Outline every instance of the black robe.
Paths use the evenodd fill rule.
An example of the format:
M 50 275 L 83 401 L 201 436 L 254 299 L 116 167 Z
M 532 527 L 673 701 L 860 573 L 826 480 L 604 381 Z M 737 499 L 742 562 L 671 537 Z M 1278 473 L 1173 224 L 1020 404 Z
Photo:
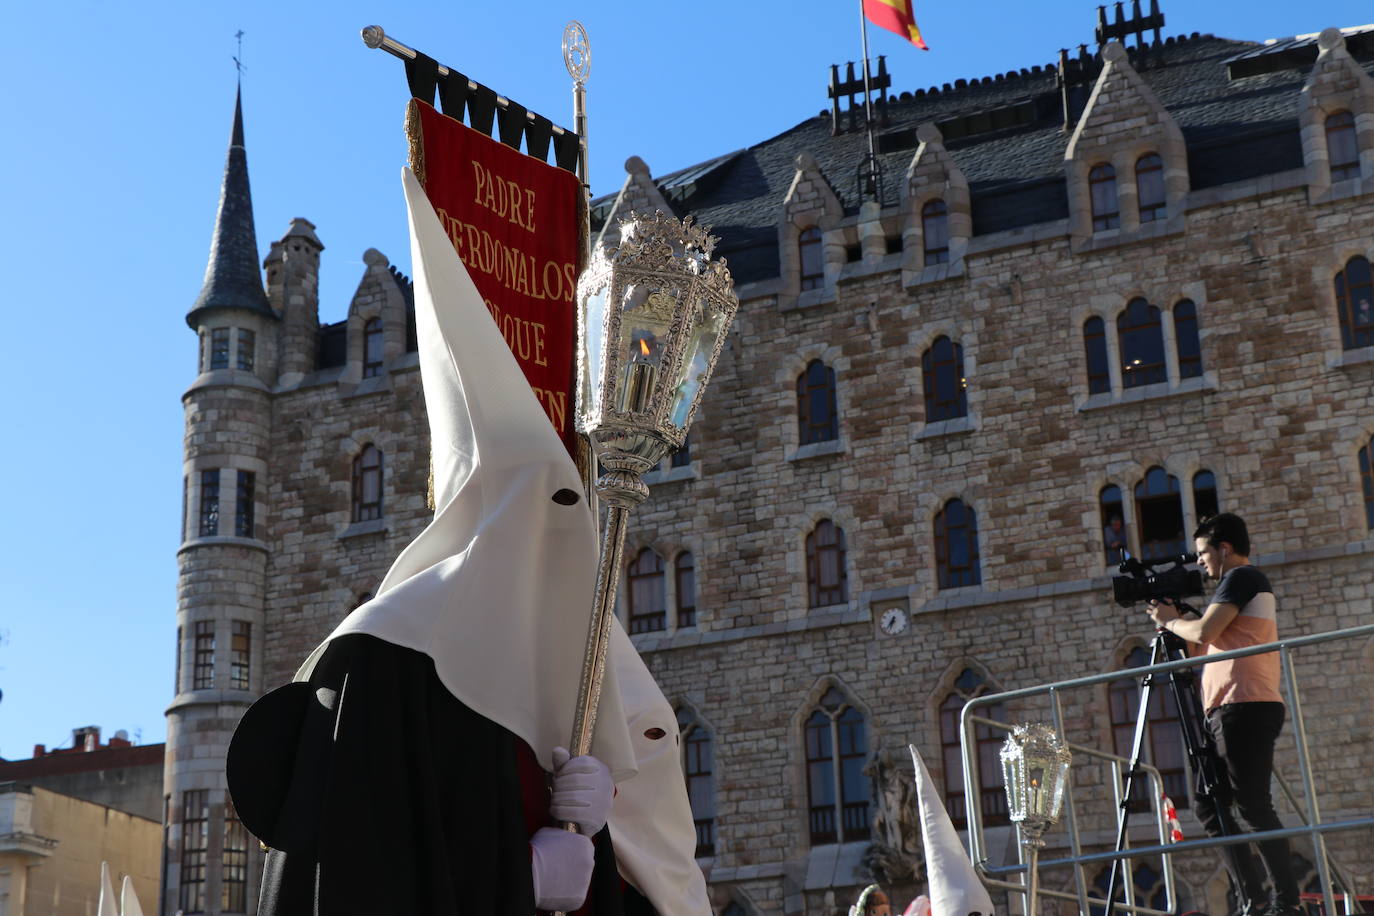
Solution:
M 258 913 L 262 916 L 366 916 L 426 914 L 529 916 L 535 912 L 528 841 L 533 831 L 548 821 L 547 796 L 539 768 L 520 738 L 462 704 L 442 685 L 428 656 L 364 634 L 339 636 L 328 645 L 309 679 L 269 693 L 245 715 L 228 753 L 228 785 L 241 820 L 269 846 Z M 653 916 L 648 901 L 619 878 L 607 829 L 596 837 L 596 863 L 585 912 L 601 916 Z M 542 810 L 532 810 L 531 799 L 542 799 Z

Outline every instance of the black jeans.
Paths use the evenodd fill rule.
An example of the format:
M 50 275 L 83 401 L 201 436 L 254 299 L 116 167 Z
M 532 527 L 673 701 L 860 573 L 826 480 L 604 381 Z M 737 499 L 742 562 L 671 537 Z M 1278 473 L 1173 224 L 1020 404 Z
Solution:
M 1196 801 L 1195 812 L 1210 837 L 1237 833 L 1233 810 L 1241 825 L 1254 833 L 1283 827 L 1273 808 L 1270 792 L 1274 748 L 1286 712 L 1282 702 L 1250 702 L 1221 705 L 1208 713 L 1205 723 L 1219 761 L 1217 786 L 1211 799 L 1200 793 Z M 1288 840 L 1281 838 L 1257 843 L 1263 868 L 1253 853 L 1250 844 L 1237 844 L 1221 848 L 1228 868 L 1243 901 L 1248 900 L 1254 911 L 1264 902 L 1264 877 L 1266 870 L 1273 887 L 1273 903 L 1297 906 L 1299 895 Z

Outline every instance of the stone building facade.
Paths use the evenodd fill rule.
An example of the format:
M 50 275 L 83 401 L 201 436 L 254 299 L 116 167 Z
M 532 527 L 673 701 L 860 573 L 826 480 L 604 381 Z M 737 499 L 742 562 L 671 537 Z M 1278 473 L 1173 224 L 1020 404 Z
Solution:
M 630 210 L 667 209 L 712 225 L 736 278 L 742 306 L 685 453 L 650 475 L 651 498 L 633 517 L 621 610 L 638 648 L 679 710 L 701 854 L 718 913 L 834 914 L 876 875 L 904 902 L 922 886 L 906 744 L 918 747 L 956 818 L 964 811 L 954 722 L 969 697 L 1133 667 L 1150 633 L 1142 612 L 1113 604 L 1110 579 L 1122 549 L 1151 558 L 1180 552 L 1199 516 L 1218 509 L 1244 514 L 1280 599 L 1285 637 L 1374 623 L 1374 280 L 1374 30 L 1334 30 L 1265 45 L 1197 35 L 1161 41 L 1151 17 L 1099 24 L 1099 47 L 1042 67 L 888 98 L 878 109 L 879 183 L 855 182 L 868 141 L 839 107 L 760 144 L 658 179 L 634 157 L 621 192 L 593 206 L 603 243 Z M 222 758 L 236 718 L 254 697 L 281 682 L 344 614 L 368 597 L 393 557 L 425 523 L 425 428 L 406 281 L 374 251 L 342 324 L 318 325 L 319 241 L 308 221 L 295 220 L 258 273 L 238 115 L 206 290 L 188 319 L 201 338 L 202 371 L 188 391 L 178 690 L 169 714 L 167 912 L 246 912 L 257 895 L 252 854 L 224 803 Z M 1323 818 L 1367 817 L 1374 786 L 1364 762 L 1374 740 L 1374 641 L 1365 636 L 1293 653 Z M 1063 696 L 1067 737 L 1077 744 L 1124 752 L 1136 687 L 1128 680 Z M 1076 812 L 1088 843 L 1110 847 L 1114 834 L 1106 770 L 1086 763 L 1075 768 Z M 1174 857 L 1182 895 L 1198 909 L 1225 913 L 1225 878 L 1211 853 Z M 1002 734 L 992 729 L 980 746 L 991 865 L 1014 857 L 993 756 Z M 1174 725 L 1156 723 L 1150 747 L 1190 835 L 1198 834 Z M 1372 882 L 1367 832 L 1332 835 L 1332 858 L 1364 889 Z M 1134 881 L 1144 899 L 1159 897 L 1161 865 L 1146 861 Z M 1279 744 L 1279 768 L 1300 791 L 1291 726 Z M 1003 722 L 1047 716 L 1030 700 L 995 710 Z M 1045 887 L 1072 889 L 1068 870 L 1047 870 Z M 1311 843 L 1293 845 L 1310 867 Z
M 87 916 L 98 911 L 102 863 L 108 864 L 115 893 L 119 894 L 125 875 L 129 877 L 140 902 L 153 905 L 158 885 L 160 826 L 157 820 L 25 782 L 0 780 L 0 912 L 7 916 Z
M 119 731 L 103 744 L 99 726 L 84 726 L 73 730 L 72 748 L 48 750 L 43 744 L 35 745 L 32 759 L 0 760 L 0 782 L 19 782 L 156 821 L 163 818 L 163 776 L 165 749 L 163 744 L 137 745 L 128 740 L 126 732 Z

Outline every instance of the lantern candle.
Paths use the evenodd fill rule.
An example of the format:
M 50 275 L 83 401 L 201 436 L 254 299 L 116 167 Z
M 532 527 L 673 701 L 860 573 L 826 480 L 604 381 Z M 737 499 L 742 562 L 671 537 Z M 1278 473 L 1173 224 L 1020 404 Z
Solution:
M 626 377 L 623 392 L 624 401 L 620 409 L 629 412 L 641 413 L 646 410 L 657 378 L 658 367 L 653 360 L 656 348 L 654 335 L 646 331 L 636 330 L 631 348 L 632 357 L 626 368 Z

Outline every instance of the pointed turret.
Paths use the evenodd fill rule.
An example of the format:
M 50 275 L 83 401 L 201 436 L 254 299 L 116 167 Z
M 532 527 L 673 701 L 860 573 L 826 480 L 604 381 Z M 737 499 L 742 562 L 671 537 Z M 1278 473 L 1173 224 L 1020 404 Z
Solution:
M 235 113 L 213 237 L 202 290 L 186 318 L 192 328 L 197 328 L 204 309 L 237 308 L 275 316 L 265 293 L 259 268 L 259 256 L 256 243 L 244 137 L 240 90 L 236 95 Z

